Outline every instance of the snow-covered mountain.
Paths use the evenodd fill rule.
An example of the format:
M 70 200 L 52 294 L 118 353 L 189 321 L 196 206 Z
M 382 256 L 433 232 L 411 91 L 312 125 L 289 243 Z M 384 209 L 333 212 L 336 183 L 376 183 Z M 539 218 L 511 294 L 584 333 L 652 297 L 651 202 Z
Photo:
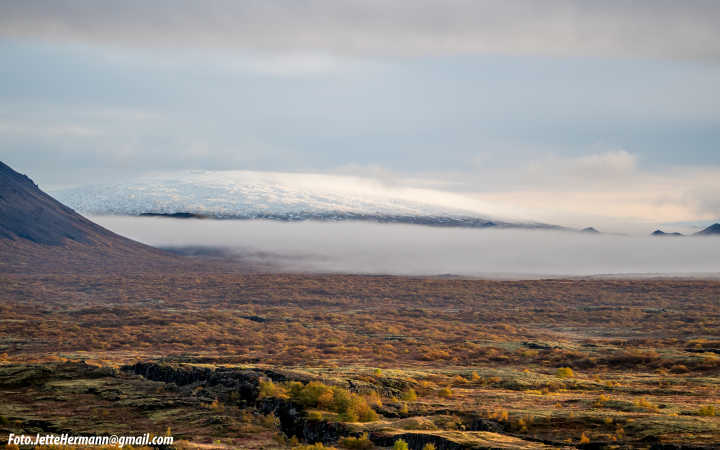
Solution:
M 538 223 L 499 219 L 497 208 L 461 194 L 427 189 L 389 186 L 372 179 L 338 175 L 237 171 L 189 171 L 148 176 L 121 183 L 102 185 L 93 185 L 55 191 L 54 195 L 61 201 L 82 213 L 98 215 L 125 215 L 189 213 L 217 218 L 251 219 L 258 218 L 281 220 L 365 220 L 473 227 L 502 226 L 553 227 Z

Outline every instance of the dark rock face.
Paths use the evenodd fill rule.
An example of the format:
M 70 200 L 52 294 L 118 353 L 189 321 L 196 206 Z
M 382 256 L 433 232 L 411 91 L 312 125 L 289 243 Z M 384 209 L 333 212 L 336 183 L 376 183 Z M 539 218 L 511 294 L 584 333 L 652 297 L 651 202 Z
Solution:
M 308 420 L 304 411 L 297 405 L 291 401 L 277 398 L 266 398 L 256 402 L 256 407 L 264 414 L 274 413 L 279 418 L 281 431 L 288 437 L 295 436 L 307 442 L 312 443 L 322 442 L 324 444 L 332 444 L 342 437 L 347 436 L 351 434 L 350 430 L 342 423 Z
M 588 233 L 599 233 L 599 231 L 593 227 L 587 227 L 583 229 L 582 228 L 581 232 Z
M 491 432 L 502 433 L 504 429 L 502 425 L 498 422 L 493 420 L 482 418 L 473 418 L 467 425 L 467 431 L 487 431 Z
M 720 223 L 716 223 L 695 234 L 698 235 L 705 236 L 716 235 L 720 235 Z
M 165 213 L 157 213 L 149 212 L 147 213 L 143 213 L 139 216 L 150 217 L 160 217 L 182 219 L 186 219 L 195 218 L 199 219 L 208 217 L 203 215 L 187 212 Z
M 207 390 L 211 390 L 214 394 L 222 398 L 227 398 L 231 392 L 238 392 L 239 401 L 246 404 L 255 402 L 259 393 L 259 380 L 264 374 L 248 370 L 239 370 L 219 368 L 215 370 L 209 368 L 191 367 L 177 367 L 147 363 L 138 363 L 132 366 L 124 366 L 122 370 L 132 372 L 154 381 L 162 381 L 166 383 L 173 383 L 181 387 L 191 385 L 203 385 Z

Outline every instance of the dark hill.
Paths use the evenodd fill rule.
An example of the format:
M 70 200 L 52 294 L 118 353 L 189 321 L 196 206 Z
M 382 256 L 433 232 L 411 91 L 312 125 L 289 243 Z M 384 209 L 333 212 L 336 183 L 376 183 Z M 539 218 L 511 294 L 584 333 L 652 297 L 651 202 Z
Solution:
M 694 234 L 699 235 L 720 235 L 720 223 L 716 223 L 712 225 Z
M 658 229 L 651 233 L 651 236 L 667 236 L 674 237 L 683 236 L 683 234 L 676 232 L 674 232 L 668 233 Z
M 84 218 L 39 189 L 30 178 L 15 171 L 0 161 L 0 238 L 15 240 L 26 240 L 38 244 L 55 246 L 64 245 L 68 240 L 89 245 L 119 243 L 126 245 L 137 246 L 141 245 L 121 237 Z
M 153 270 L 165 271 L 188 270 L 207 270 L 207 261 L 180 256 L 136 242 L 116 234 L 85 218 L 39 189 L 31 179 L 15 171 L 0 161 L 0 272 L 30 273 L 35 272 L 51 273 L 56 272 L 140 271 Z

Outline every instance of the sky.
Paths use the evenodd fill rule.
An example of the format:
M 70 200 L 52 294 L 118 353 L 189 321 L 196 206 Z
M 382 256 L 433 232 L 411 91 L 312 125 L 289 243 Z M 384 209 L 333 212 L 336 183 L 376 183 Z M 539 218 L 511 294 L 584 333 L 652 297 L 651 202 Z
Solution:
M 689 228 L 720 219 L 720 54 L 720 3 L 713 1 L 534 1 L 406 0 L 214 1 L 4 1 L 0 3 L 0 159 L 48 188 L 119 180 L 161 170 L 240 170 L 342 174 L 371 178 L 383 183 L 451 191 L 528 211 L 532 219 L 572 226 L 593 225 L 615 231 L 659 226 Z

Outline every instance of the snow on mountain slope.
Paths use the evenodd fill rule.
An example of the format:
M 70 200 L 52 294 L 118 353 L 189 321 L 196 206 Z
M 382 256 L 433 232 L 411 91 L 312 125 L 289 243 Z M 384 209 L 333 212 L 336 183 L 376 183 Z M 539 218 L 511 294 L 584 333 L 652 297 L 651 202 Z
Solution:
M 408 219 L 413 218 L 433 218 L 438 221 L 454 218 L 479 226 L 508 225 L 518 221 L 510 219 L 501 220 L 497 217 L 513 217 L 513 211 L 492 206 L 460 194 L 427 189 L 388 186 L 371 179 L 346 176 L 315 174 L 238 171 L 190 171 L 153 175 L 118 184 L 86 186 L 55 191 L 54 195 L 63 202 L 83 213 L 101 215 L 137 215 L 145 213 L 170 214 L 180 212 L 187 212 L 221 218 L 271 218 L 285 220 L 318 219 L 322 220 L 361 219 L 382 221 L 391 217 Z M 543 226 L 536 223 L 524 223 L 530 226 Z

